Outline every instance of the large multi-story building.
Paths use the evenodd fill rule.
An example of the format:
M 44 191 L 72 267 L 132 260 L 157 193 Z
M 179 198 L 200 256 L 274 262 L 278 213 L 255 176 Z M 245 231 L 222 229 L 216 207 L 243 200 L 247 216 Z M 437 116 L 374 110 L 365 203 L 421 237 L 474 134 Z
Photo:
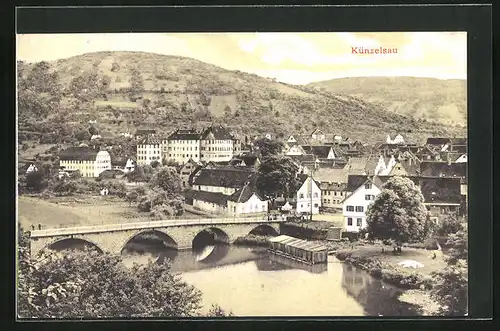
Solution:
M 162 162 L 162 156 L 161 139 L 154 135 L 148 135 L 142 139 L 137 145 L 137 165 L 144 165 L 148 164 L 149 165 L 154 161 Z
M 112 168 L 111 163 L 111 155 L 106 151 L 99 151 L 98 149 L 85 146 L 81 146 L 77 147 L 70 147 L 62 151 L 59 156 L 60 160 L 60 167 L 64 170 L 73 171 L 77 170 L 81 173 L 83 177 L 98 177 L 101 172 Z
M 221 125 L 216 126 L 212 125 L 201 131 L 191 129 L 179 129 L 172 133 L 167 139 L 163 141 L 163 151 L 166 159 L 182 164 L 186 163 L 190 159 L 196 162 L 202 161 L 213 162 L 227 162 L 231 160 L 233 156 L 241 151 L 240 141 L 233 136 L 228 130 Z

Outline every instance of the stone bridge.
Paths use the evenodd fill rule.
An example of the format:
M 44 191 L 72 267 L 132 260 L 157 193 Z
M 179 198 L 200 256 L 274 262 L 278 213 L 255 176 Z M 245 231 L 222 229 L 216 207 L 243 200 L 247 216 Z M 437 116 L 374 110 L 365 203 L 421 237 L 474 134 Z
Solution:
M 274 235 L 279 235 L 279 224 L 287 220 L 279 218 L 272 221 L 260 218 L 239 218 L 188 220 L 174 220 L 145 222 L 91 226 L 38 230 L 31 231 L 30 237 L 31 243 L 31 255 L 36 256 L 43 250 L 58 242 L 70 239 L 81 240 L 94 246 L 103 252 L 108 252 L 116 254 L 120 254 L 127 243 L 133 238 L 139 234 L 152 231 L 158 233 L 169 246 L 178 250 L 191 249 L 194 239 L 201 233 L 208 229 L 217 240 L 228 243 L 233 243 L 238 237 L 246 235 L 258 228 Z

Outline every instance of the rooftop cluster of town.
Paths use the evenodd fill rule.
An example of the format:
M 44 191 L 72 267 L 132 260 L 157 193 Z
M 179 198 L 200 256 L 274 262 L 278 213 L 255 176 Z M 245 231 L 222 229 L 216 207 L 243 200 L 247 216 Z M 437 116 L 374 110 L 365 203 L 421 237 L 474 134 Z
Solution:
M 368 206 L 381 191 L 384 183 L 393 176 L 406 176 L 419 186 L 432 217 L 450 213 L 465 215 L 467 207 L 467 138 L 430 138 L 422 145 L 407 143 L 402 135 L 388 136 L 385 142 L 369 145 L 337 135 L 327 134 L 318 129 L 307 135 L 291 135 L 284 139 L 282 154 L 288 156 L 295 162 L 305 179 L 293 198 L 278 198 L 271 203 L 260 195 L 255 184 L 259 166 L 263 156 L 253 144 L 254 139 L 238 139 L 222 125 L 211 125 L 201 130 L 179 128 L 164 138 L 153 130 L 138 130 L 135 135 L 137 142 L 137 153 L 122 160 L 113 160 L 109 152 L 85 146 L 71 147 L 59 153 L 60 166 L 63 171 L 80 171 L 85 177 L 96 177 L 104 171 L 111 169 L 119 169 L 125 173 L 133 171 L 136 166 L 166 161 L 176 165 L 186 192 L 186 202 L 194 207 L 208 212 L 235 215 L 266 213 L 272 208 L 287 212 L 294 212 L 298 214 L 341 213 L 345 230 L 356 232 L 366 226 L 366 211 Z M 269 134 L 262 138 L 277 139 Z M 28 170 L 34 170 L 34 164 Z

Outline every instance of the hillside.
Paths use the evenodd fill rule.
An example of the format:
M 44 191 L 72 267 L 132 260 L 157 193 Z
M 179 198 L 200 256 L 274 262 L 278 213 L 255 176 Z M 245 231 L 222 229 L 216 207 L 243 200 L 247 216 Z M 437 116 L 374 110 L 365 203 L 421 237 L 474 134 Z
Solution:
M 180 125 L 202 124 L 209 122 L 223 123 L 240 134 L 256 135 L 270 132 L 282 136 L 292 133 L 307 133 L 318 127 L 328 132 L 340 134 L 368 142 L 385 138 L 386 134 L 400 132 L 415 142 L 420 142 L 430 135 L 447 136 L 465 135 L 465 127 L 440 125 L 408 116 L 394 115 L 378 105 L 365 102 L 358 98 L 319 90 L 313 87 L 284 84 L 252 74 L 227 70 L 189 58 L 137 52 L 97 52 L 51 62 L 43 69 L 40 64 L 18 64 L 22 84 L 19 93 L 20 132 L 37 133 L 63 132 L 67 134 L 88 127 L 88 120 L 97 120 L 96 126 L 102 136 L 109 136 L 128 131 L 133 132 L 140 127 L 155 127 L 166 134 Z M 35 75 L 41 75 L 38 89 L 28 85 L 36 83 Z M 32 89 L 41 91 L 35 97 L 46 98 L 33 100 Z M 55 86 L 59 84 L 63 87 L 50 89 L 46 85 Z M 54 84 L 46 83 L 47 79 L 54 80 Z M 42 72 L 47 69 L 50 74 Z
M 467 91 L 466 80 L 454 79 L 444 80 L 429 78 L 407 77 L 352 77 L 312 83 L 308 86 L 335 93 L 358 97 L 366 101 L 380 105 L 394 113 L 413 116 L 417 118 L 424 118 L 446 124 L 452 124 L 467 125 Z

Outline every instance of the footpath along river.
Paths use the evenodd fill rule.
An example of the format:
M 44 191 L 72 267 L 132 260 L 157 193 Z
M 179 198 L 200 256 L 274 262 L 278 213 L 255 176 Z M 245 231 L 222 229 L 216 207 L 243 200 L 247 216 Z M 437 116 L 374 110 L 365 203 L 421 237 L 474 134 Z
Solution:
M 148 259 L 161 260 L 169 258 L 172 262 L 172 271 L 180 274 L 185 281 L 201 290 L 203 294 L 203 311 L 207 312 L 212 304 L 217 304 L 227 311 L 232 311 L 235 316 L 412 316 L 419 315 L 417 306 L 400 301 L 398 298 L 404 291 L 389 285 L 350 265 L 344 264 L 331 255 L 327 264 L 312 267 L 283 258 L 268 254 L 263 248 L 216 244 L 207 246 L 197 251 L 179 251 L 163 248 L 142 247 L 141 253 L 127 251 L 123 252 L 124 263 L 128 265 L 147 263 Z

